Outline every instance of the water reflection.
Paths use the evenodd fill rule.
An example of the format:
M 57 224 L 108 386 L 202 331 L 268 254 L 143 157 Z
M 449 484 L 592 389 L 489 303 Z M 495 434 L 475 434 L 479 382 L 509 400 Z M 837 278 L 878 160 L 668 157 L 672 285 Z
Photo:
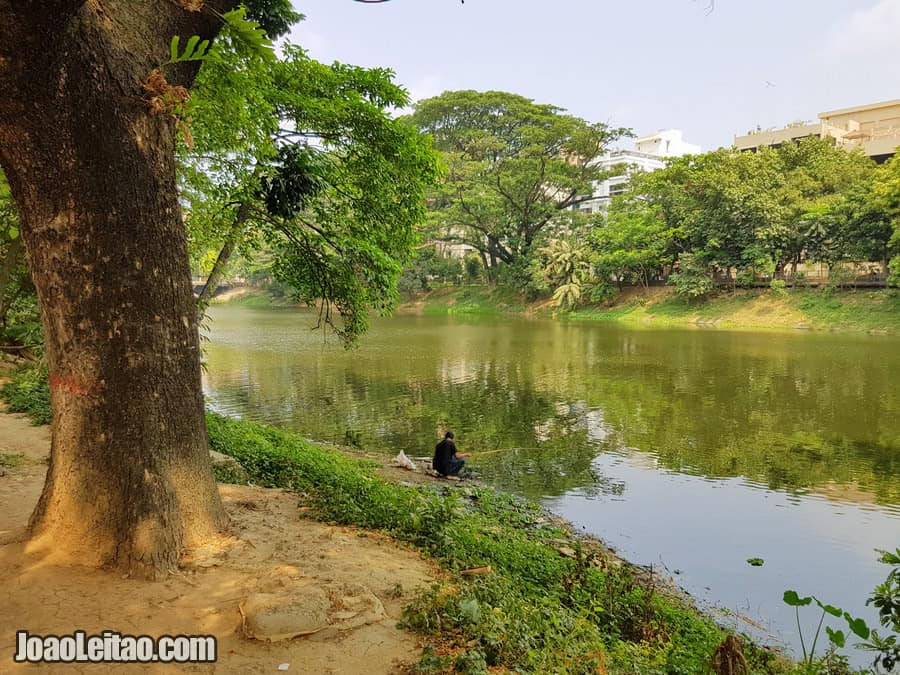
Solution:
M 426 454 L 443 428 L 453 428 L 468 451 L 492 451 L 480 461 L 485 472 L 504 486 L 538 498 L 594 483 L 591 460 L 600 453 L 632 447 L 649 454 L 666 469 L 707 477 L 742 477 L 773 490 L 812 490 L 836 499 L 887 505 L 900 504 L 900 387 L 896 386 L 900 365 L 896 340 L 867 337 L 679 331 L 625 331 L 603 326 L 549 322 L 462 323 L 442 318 L 400 317 L 379 323 L 357 351 L 347 352 L 307 329 L 304 318 L 295 312 L 218 308 L 213 312 L 214 337 L 208 348 L 207 390 L 220 408 L 293 428 L 311 437 L 340 442 L 349 437 L 370 448 Z

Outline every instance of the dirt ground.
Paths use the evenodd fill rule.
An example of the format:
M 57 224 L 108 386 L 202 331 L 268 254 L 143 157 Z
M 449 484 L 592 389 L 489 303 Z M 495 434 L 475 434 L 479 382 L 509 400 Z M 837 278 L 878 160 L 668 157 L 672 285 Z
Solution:
M 402 611 L 416 589 L 433 581 L 438 571 L 415 551 L 371 532 L 333 526 L 304 518 L 296 497 L 286 491 L 237 486 L 219 487 L 232 521 L 232 539 L 212 550 L 194 552 L 180 572 L 161 581 L 140 581 L 86 568 L 61 568 L 44 563 L 21 541 L 25 525 L 41 490 L 49 445 L 49 429 L 31 426 L 23 416 L 0 414 L 0 673 L 202 672 L 231 673 L 269 673 L 288 663 L 288 673 L 393 673 L 418 660 L 422 649 L 415 636 L 396 627 Z M 79 628 L 93 635 L 108 629 L 131 635 L 211 634 L 217 636 L 219 661 L 214 665 L 68 665 L 26 666 L 13 663 L 16 629 L 41 634 L 70 634 Z M 253 596 L 285 601 L 314 597 L 321 598 L 325 627 L 310 635 L 272 643 L 247 639 L 240 606 Z

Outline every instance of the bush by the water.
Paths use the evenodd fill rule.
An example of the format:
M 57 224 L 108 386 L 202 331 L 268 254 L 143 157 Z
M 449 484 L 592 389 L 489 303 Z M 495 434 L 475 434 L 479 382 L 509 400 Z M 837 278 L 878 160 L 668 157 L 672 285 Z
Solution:
M 9 412 L 26 413 L 35 425 L 47 424 L 51 423 L 50 395 L 47 371 L 39 368 L 27 368 L 13 372 L 11 379 L 0 387 L 0 399 L 6 402 Z

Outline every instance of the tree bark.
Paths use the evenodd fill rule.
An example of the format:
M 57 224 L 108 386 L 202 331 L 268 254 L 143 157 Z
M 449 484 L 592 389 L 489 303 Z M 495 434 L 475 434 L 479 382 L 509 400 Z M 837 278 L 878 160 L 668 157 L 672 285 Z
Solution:
M 113 0 L 58 0 L 47 2 L 0 0 L 0 160 L 21 215 L 21 231 L 40 304 L 49 365 L 53 417 L 51 457 L 44 489 L 30 522 L 33 549 L 60 560 L 95 566 L 109 566 L 150 577 L 175 568 L 182 550 L 218 534 L 227 523 L 209 461 L 200 377 L 197 317 L 191 286 L 185 231 L 180 213 L 175 178 L 175 123 L 171 114 L 153 110 L 142 84 L 165 60 L 172 35 L 213 37 L 218 23 L 208 12 L 187 12 L 178 2 Z M 197 67 L 190 64 L 164 71 L 171 84 L 189 86 Z

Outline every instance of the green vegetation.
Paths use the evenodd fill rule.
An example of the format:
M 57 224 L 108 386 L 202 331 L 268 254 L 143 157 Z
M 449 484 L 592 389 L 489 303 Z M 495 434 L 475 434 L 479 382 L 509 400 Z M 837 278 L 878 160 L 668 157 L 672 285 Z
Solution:
M 610 145 L 631 133 L 628 129 L 611 128 L 601 123 L 591 124 L 555 106 L 540 104 L 522 96 L 503 92 L 452 91 L 418 103 L 410 120 L 423 132 L 432 135 L 435 147 L 440 151 L 448 168 L 447 177 L 430 194 L 430 215 L 426 236 L 450 243 L 464 243 L 480 253 L 488 277 L 518 288 L 527 275 L 535 246 L 553 227 L 582 225 L 583 215 L 572 209 L 590 198 L 591 184 L 612 174 L 597 162 Z
M 850 630 L 861 639 L 866 640 L 870 637 L 870 631 L 864 620 L 852 617 L 849 613 L 837 607 L 823 603 L 813 596 L 801 597 L 794 590 L 787 590 L 783 596 L 783 601 L 788 605 L 795 608 L 798 631 L 800 636 L 803 659 L 801 663 L 804 672 L 813 675 L 821 672 L 821 665 L 815 660 L 816 648 L 823 624 L 830 643 L 829 652 L 826 658 L 832 670 L 836 664 L 842 661 L 836 650 L 845 647 L 847 636 L 843 631 L 824 624 L 827 615 L 845 620 Z M 816 631 L 812 637 L 811 644 L 807 647 L 800 621 L 799 607 L 810 605 L 814 601 L 822 611 Z
M 390 110 L 408 105 L 408 95 L 387 69 L 370 69 L 337 63 L 326 65 L 313 60 L 299 47 L 287 45 L 279 57 L 249 58 L 245 51 L 227 41 L 201 69 L 185 111 L 191 120 L 192 143 L 180 146 L 179 165 L 182 191 L 188 205 L 192 257 L 196 267 L 210 279 L 198 302 L 202 311 L 229 268 L 239 277 L 262 280 L 284 291 L 292 300 L 320 306 L 319 323 L 331 326 L 349 343 L 366 331 L 370 309 L 387 312 L 396 301 L 398 277 L 415 244 L 415 225 L 425 219 L 424 194 L 439 174 L 437 157 L 426 139 L 412 125 L 391 115 Z
M 704 322 L 729 327 L 789 328 L 800 326 L 819 329 L 888 331 L 894 333 L 900 332 L 900 294 L 893 291 L 834 291 L 807 289 L 783 292 L 751 291 L 725 292 L 700 302 L 691 302 L 678 297 L 666 297 L 657 301 L 639 299 L 606 308 L 585 308 L 563 315 L 571 318 L 606 319 L 630 322 L 651 322 L 662 325 Z
M 468 245 L 476 250 L 488 281 L 514 289 L 529 299 L 543 297 L 565 310 L 616 299 L 625 289 L 668 284 L 681 299 L 695 301 L 711 297 L 721 288 L 765 287 L 781 296 L 789 285 L 801 286 L 825 267 L 831 290 L 856 282 L 900 283 L 900 159 L 878 166 L 859 151 L 849 152 L 827 139 L 811 139 L 753 153 L 724 149 L 700 155 L 668 159 L 665 168 L 648 173 L 630 172 L 625 193 L 615 196 L 607 209 L 580 209 L 592 196 L 592 183 L 612 175 L 596 166 L 609 140 L 629 135 L 627 130 L 614 130 L 566 117 L 557 109 L 504 93 L 449 92 L 421 103 L 412 119 L 423 131 L 431 133 L 450 170 L 450 178 L 431 194 L 429 220 L 422 233 L 429 241 Z M 531 127 L 540 120 L 540 132 Z
M 847 261 L 887 264 L 894 216 L 888 204 L 871 195 L 884 171 L 859 152 L 848 152 L 826 140 L 810 139 L 750 154 L 724 149 L 702 155 L 673 159 L 660 171 L 632 176 L 628 193 L 613 202 L 608 218 L 597 223 L 591 237 L 597 256 L 597 283 L 641 283 L 671 278 L 679 295 L 688 299 L 707 296 L 719 285 L 748 285 L 762 281 L 800 279 L 799 266 L 805 263 L 826 263 L 835 274 L 840 263 Z
M 35 425 L 51 424 L 52 418 L 50 403 L 50 393 L 47 374 L 46 370 L 35 368 L 26 368 L 15 371 L 9 381 L 0 386 L 0 399 L 6 402 L 9 412 L 24 413 L 29 416 Z
M 527 305 L 514 290 L 501 287 L 493 288 L 478 286 L 455 289 L 444 289 L 436 291 L 427 298 L 423 312 L 428 315 L 455 315 L 478 316 L 493 316 L 505 313 L 519 313 L 525 311 Z
M 890 632 L 886 635 L 880 635 L 868 626 L 864 619 L 854 617 L 840 608 L 822 602 L 814 596 L 801 597 L 793 590 L 784 591 L 783 601 L 795 609 L 803 654 L 803 660 L 800 666 L 804 673 L 815 675 L 823 672 L 823 664 L 830 667 L 824 672 L 831 672 L 846 664 L 846 660 L 837 650 L 846 647 L 847 636 L 844 631 L 824 624 L 826 617 L 830 616 L 845 622 L 849 630 L 863 641 L 859 647 L 874 654 L 873 667 L 875 673 L 892 672 L 895 666 L 900 664 L 900 547 L 895 552 L 881 551 L 880 561 L 892 567 L 885 581 L 876 587 L 867 601 L 867 605 L 873 605 L 878 609 L 880 624 Z M 813 601 L 822 611 L 816 631 L 808 649 L 800 623 L 800 608 L 811 605 Z M 815 660 L 816 647 L 823 625 L 830 644 L 829 650 L 824 659 Z
M 742 328 L 805 328 L 819 330 L 866 331 L 900 334 L 900 293 L 894 290 L 871 290 L 839 291 L 828 289 L 740 289 L 722 292 L 704 299 L 692 301 L 670 294 L 663 289 L 629 296 L 609 305 L 584 305 L 569 311 L 548 306 L 544 303 L 529 303 L 512 289 L 501 287 L 469 287 L 456 289 L 444 288 L 424 297 L 424 314 L 475 314 L 484 315 L 529 313 L 566 319 L 609 321 L 660 326 L 698 324 L 714 324 L 719 327 Z

